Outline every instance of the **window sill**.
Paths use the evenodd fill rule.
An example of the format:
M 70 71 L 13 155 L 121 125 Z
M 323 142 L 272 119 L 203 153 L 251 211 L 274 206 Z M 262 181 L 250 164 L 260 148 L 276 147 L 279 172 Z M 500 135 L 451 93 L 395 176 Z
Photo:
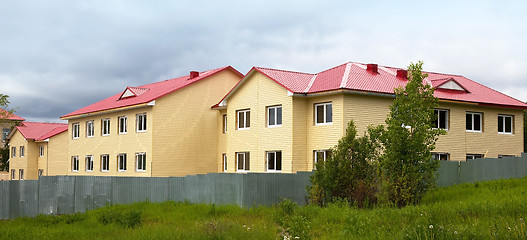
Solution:
M 101 172 L 105 173 L 109 172 L 109 170 L 101 170 Z
M 136 168 L 136 172 L 146 172 L 146 170 L 137 170 Z
M 282 170 L 267 170 L 268 173 L 282 173 Z
M 119 135 L 126 135 L 127 133 L 128 132 L 123 132 L 121 133 L 120 131 Z
M 93 170 L 86 170 L 86 172 L 93 172 Z
M 238 128 L 237 131 L 250 130 L 250 128 Z
M 498 134 L 503 135 L 508 135 L 512 136 L 514 134 L 512 133 L 502 132 L 498 132 Z
M 105 137 L 103 136 L 109 136 L 111 134 L 102 134 L 101 136 Z
M 482 131 L 466 130 L 466 132 L 473 133 L 482 133 Z
M 143 133 L 148 131 L 146 130 L 140 130 L 142 131 L 137 130 L 136 132 L 139 133 Z
M 126 172 L 126 170 L 118 170 L 118 172 Z
M 247 173 L 251 171 L 249 170 L 238 170 L 235 172 L 242 173 Z
M 266 127 L 271 128 L 275 128 L 282 127 L 281 123 L 280 125 L 269 125 Z
M 315 126 L 321 126 L 332 125 L 332 122 L 328 122 L 330 123 L 315 123 Z

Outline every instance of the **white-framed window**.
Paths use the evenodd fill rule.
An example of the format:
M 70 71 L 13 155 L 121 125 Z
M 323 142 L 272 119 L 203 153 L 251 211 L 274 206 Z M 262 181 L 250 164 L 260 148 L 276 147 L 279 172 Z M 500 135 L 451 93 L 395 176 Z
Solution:
M 72 172 L 78 172 L 79 168 L 79 160 L 78 156 L 72 156 Z
M 329 156 L 330 156 L 331 152 L 331 151 L 327 149 L 325 150 L 313 150 L 313 169 L 317 169 L 316 168 L 317 163 L 321 161 L 324 162 L 326 161 Z
M 72 126 L 72 138 L 74 139 L 78 139 L 80 134 L 80 124 L 78 123 L 73 123 Z
M 326 103 L 319 103 L 314 105 L 315 111 L 315 125 L 324 125 L 331 124 L 332 122 L 332 105 L 331 101 Z
M 517 157 L 514 155 L 498 155 L 498 158 L 512 157 Z
M 126 153 L 122 153 L 117 155 L 118 160 L 117 158 L 117 167 L 119 172 L 123 172 L 127 170 L 127 157 Z
M 237 168 L 236 168 L 238 172 L 246 172 L 250 170 L 250 153 L 248 152 L 237 152 L 236 155 Z
M 450 154 L 448 153 L 443 153 L 433 152 L 432 155 L 435 160 L 439 160 L 446 161 L 450 160 Z
M 119 134 L 126 134 L 127 132 L 127 117 L 125 116 L 120 116 L 122 117 L 118 117 L 119 126 L 118 128 Z
M 106 136 L 110 135 L 110 119 L 108 118 L 106 119 L 102 119 L 101 122 L 101 134 L 102 136 Z
M 147 128 L 147 114 L 145 113 L 140 113 L 142 114 L 137 114 L 136 117 L 137 132 L 146 132 Z
M 38 177 L 41 177 L 43 174 L 44 170 L 42 169 L 38 169 Z
M 108 172 L 109 170 L 109 155 L 107 154 L 103 154 L 100 156 L 101 160 L 101 172 Z
M 270 172 L 281 172 L 282 170 L 282 152 L 280 151 L 270 151 L 266 153 L 267 157 L 267 171 Z
M 244 110 L 240 110 L 236 111 L 237 119 L 237 129 L 240 130 L 250 129 L 250 109 L 246 109 Z
M 12 147 L 11 150 L 11 156 L 12 158 L 16 157 L 16 150 L 17 148 L 16 147 Z
M 94 121 L 87 121 L 86 124 L 86 137 L 93 137 L 94 135 Z
M 5 141 L 9 135 L 11 131 L 9 128 L 3 128 L 2 136 L 2 140 L 3 140 Z
M 513 132 L 513 116 L 511 115 L 498 115 L 498 133 L 505 134 L 512 134 Z
M 145 172 L 146 170 L 146 153 L 136 153 L 136 171 L 139 172 Z
M 466 131 L 471 132 L 482 132 L 482 121 L 483 115 L 482 113 L 470 112 L 466 112 Z
M 227 170 L 227 155 L 228 154 L 224 153 L 222 155 L 222 166 L 223 172 L 226 172 Z
M 476 159 L 483 158 L 483 154 L 466 154 L 466 160 L 471 160 Z
M 271 107 L 267 107 L 267 126 L 270 127 L 278 127 L 282 126 L 282 106 L 269 106 Z
M 85 167 L 86 172 L 93 172 L 93 159 L 92 155 L 87 155 L 85 158 Z
M 228 115 L 224 114 L 222 120 L 223 118 L 222 123 L 222 132 L 223 134 L 227 133 L 227 116 Z
M 44 157 L 44 153 L 46 153 L 44 151 L 45 149 L 43 145 L 39 146 L 39 155 L 40 157 Z
M 11 169 L 11 180 L 15 180 L 16 178 L 16 170 L 15 169 Z
M 24 180 L 24 169 L 19 169 L 19 180 Z
M 448 130 L 449 111 L 445 109 L 434 109 L 434 113 L 436 118 L 435 121 L 432 122 L 432 127 L 435 128 L 443 129 Z
M 25 153 L 25 147 L 24 146 L 20 146 L 20 157 L 24 157 Z

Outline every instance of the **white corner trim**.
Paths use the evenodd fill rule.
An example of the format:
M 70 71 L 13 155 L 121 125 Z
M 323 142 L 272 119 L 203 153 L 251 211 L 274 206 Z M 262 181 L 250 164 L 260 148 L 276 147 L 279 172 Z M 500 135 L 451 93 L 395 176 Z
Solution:
M 349 77 L 349 75 L 351 68 L 351 64 L 352 66 L 351 62 L 349 62 L 346 64 L 346 68 L 341 81 L 340 88 L 345 88 L 347 81 Z
M 226 99 L 222 100 L 219 104 L 220 107 L 222 107 L 226 106 L 226 100 L 224 100 Z
M 152 101 L 147 104 L 149 106 L 155 106 L 155 100 Z
M 309 91 L 312 86 L 318 75 L 319 74 L 314 74 L 305 90 L 303 91 L 306 93 Z
M 293 96 L 294 94 L 292 92 L 288 90 L 287 92 L 287 96 Z

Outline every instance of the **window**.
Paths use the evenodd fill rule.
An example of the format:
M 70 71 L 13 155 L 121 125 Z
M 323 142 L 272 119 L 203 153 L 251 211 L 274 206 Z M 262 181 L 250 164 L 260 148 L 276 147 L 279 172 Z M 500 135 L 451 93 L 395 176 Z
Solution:
M 482 130 L 482 113 L 467 112 L 466 115 L 466 131 L 473 132 L 481 132 Z
M 512 134 L 513 132 L 513 116 L 509 115 L 498 115 L 498 133 L 507 134 Z
M 227 170 L 227 157 L 226 153 L 223 153 L 222 156 L 222 162 L 223 160 L 222 166 L 223 172 L 226 172 Z
M 126 134 L 127 132 L 127 117 L 125 116 L 123 116 L 118 118 L 119 124 L 119 134 Z
M 270 127 L 278 127 L 282 125 L 282 106 L 275 106 L 271 107 L 268 107 L 267 110 L 267 126 Z
M 72 124 L 72 138 L 74 139 L 78 139 L 80 134 L 80 127 L 79 123 L 76 123 Z
M 86 166 L 85 164 L 86 168 L 86 172 L 92 172 L 93 170 L 93 157 L 91 155 L 87 155 L 85 158 Z
M 101 130 L 102 132 L 101 131 L 102 136 L 106 136 L 110 135 L 110 119 L 102 119 L 101 122 Z
M 146 153 L 136 153 L 136 171 L 141 172 L 142 172 L 146 171 Z
M 72 156 L 72 172 L 78 172 L 79 168 L 79 160 L 78 156 Z
M 222 132 L 223 133 L 225 134 L 227 131 L 227 116 L 225 113 L 223 116 Z
M 24 180 L 24 169 L 19 169 L 19 180 Z
M 43 174 L 43 169 L 38 169 L 38 177 L 41 177 Z
M 238 110 L 237 113 L 237 126 L 238 130 L 250 129 L 250 110 L 248 109 L 245 110 Z
M 278 172 L 282 171 L 282 156 L 281 151 L 270 151 L 272 152 L 267 152 L 267 171 L 270 172 Z
M 470 160 L 474 159 L 483 158 L 483 154 L 466 154 L 466 160 Z
M 238 172 L 242 172 L 249 171 L 250 169 L 250 153 L 248 152 L 238 152 L 237 154 L 236 152 L 237 162 L 237 170 Z
M 6 128 L 4 128 L 2 134 L 3 134 L 2 136 L 2 140 L 3 140 L 5 141 L 9 135 L 10 133 L 10 129 Z
M 145 132 L 147 129 L 147 117 L 146 113 L 141 113 L 143 114 L 138 114 L 136 115 L 137 127 L 137 132 Z
M 331 124 L 332 122 L 332 104 L 330 101 L 329 103 L 325 103 L 315 104 L 315 125 L 320 125 Z
M 11 169 L 11 180 L 15 180 L 15 179 L 16 175 L 15 177 L 16 173 L 15 169 Z
M 432 122 L 432 127 L 435 128 L 443 129 L 448 130 L 448 110 L 442 109 L 435 109 L 434 112 L 436 118 L 435 121 Z
M 16 157 L 16 147 L 12 147 L 11 150 L 11 156 L 12 158 Z
M 86 137 L 93 137 L 94 135 L 94 122 L 92 121 L 87 121 L 86 124 Z
M 432 153 L 434 159 L 437 160 L 441 160 L 448 161 L 449 159 L 449 153 Z
M 109 170 L 109 155 L 107 154 L 102 154 L 101 157 L 101 172 L 108 172 Z
M 20 146 L 20 157 L 24 157 L 25 153 L 25 150 L 24 152 L 25 148 L 24 146 Z
M 330 155 L 331 155 L 331 151 L 329 150 L 314 150 L 313 153 L 313 169 L 316 169 L 316 166 L 319 161 L 325 162 Z
M 498 158 L 514 157 L 517 157 L 514 155 L 498 155 Z
M 44 146 L 39 146 L 39 156 L 42 157 L 44 156 Z
M 124 152 L 123 154 L 119 154 L 118 157 L 118 161 L 117 163 L 118 167 L 118 171 L 122 172 L 126 171 L 127 167 L 126 155 Z

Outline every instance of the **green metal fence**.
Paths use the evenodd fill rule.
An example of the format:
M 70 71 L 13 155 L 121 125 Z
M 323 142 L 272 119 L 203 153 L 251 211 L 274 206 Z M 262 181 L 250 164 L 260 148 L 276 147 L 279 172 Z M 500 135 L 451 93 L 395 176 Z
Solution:
M 257 205 L 271 205 L 286 197 L 300 204 L 306 203 L 307 187 L 310 183 L 310 177 L 314 172 L 300 172 L 295 174 L 278 174 L 256 173 L 241 174 L 219 173 L 181 177 L 152 178 L 136 177 L 57 176 L 43 177 L 38 180 L 14 181 L 0 181 L 0 219 L 11 219 L 23 216 L 34 216 L 38 214 L 67 214 L 89 210 L 101 207 L 107 204 L 126 204 L 143 201 L 159 202 L 168 201 L 187 201 L 195 203 L 233 204 L 245 207 L 249 207 Z M 447 186 L 469 182 L 482 181 L 505 178 L 515 178 L 527 176 L 527 153 L 520 157 L 509 157 L 501 159 L 478 159 L 465 162 L 447 161 L 442 161 L 438 174 L 437 186 Z

